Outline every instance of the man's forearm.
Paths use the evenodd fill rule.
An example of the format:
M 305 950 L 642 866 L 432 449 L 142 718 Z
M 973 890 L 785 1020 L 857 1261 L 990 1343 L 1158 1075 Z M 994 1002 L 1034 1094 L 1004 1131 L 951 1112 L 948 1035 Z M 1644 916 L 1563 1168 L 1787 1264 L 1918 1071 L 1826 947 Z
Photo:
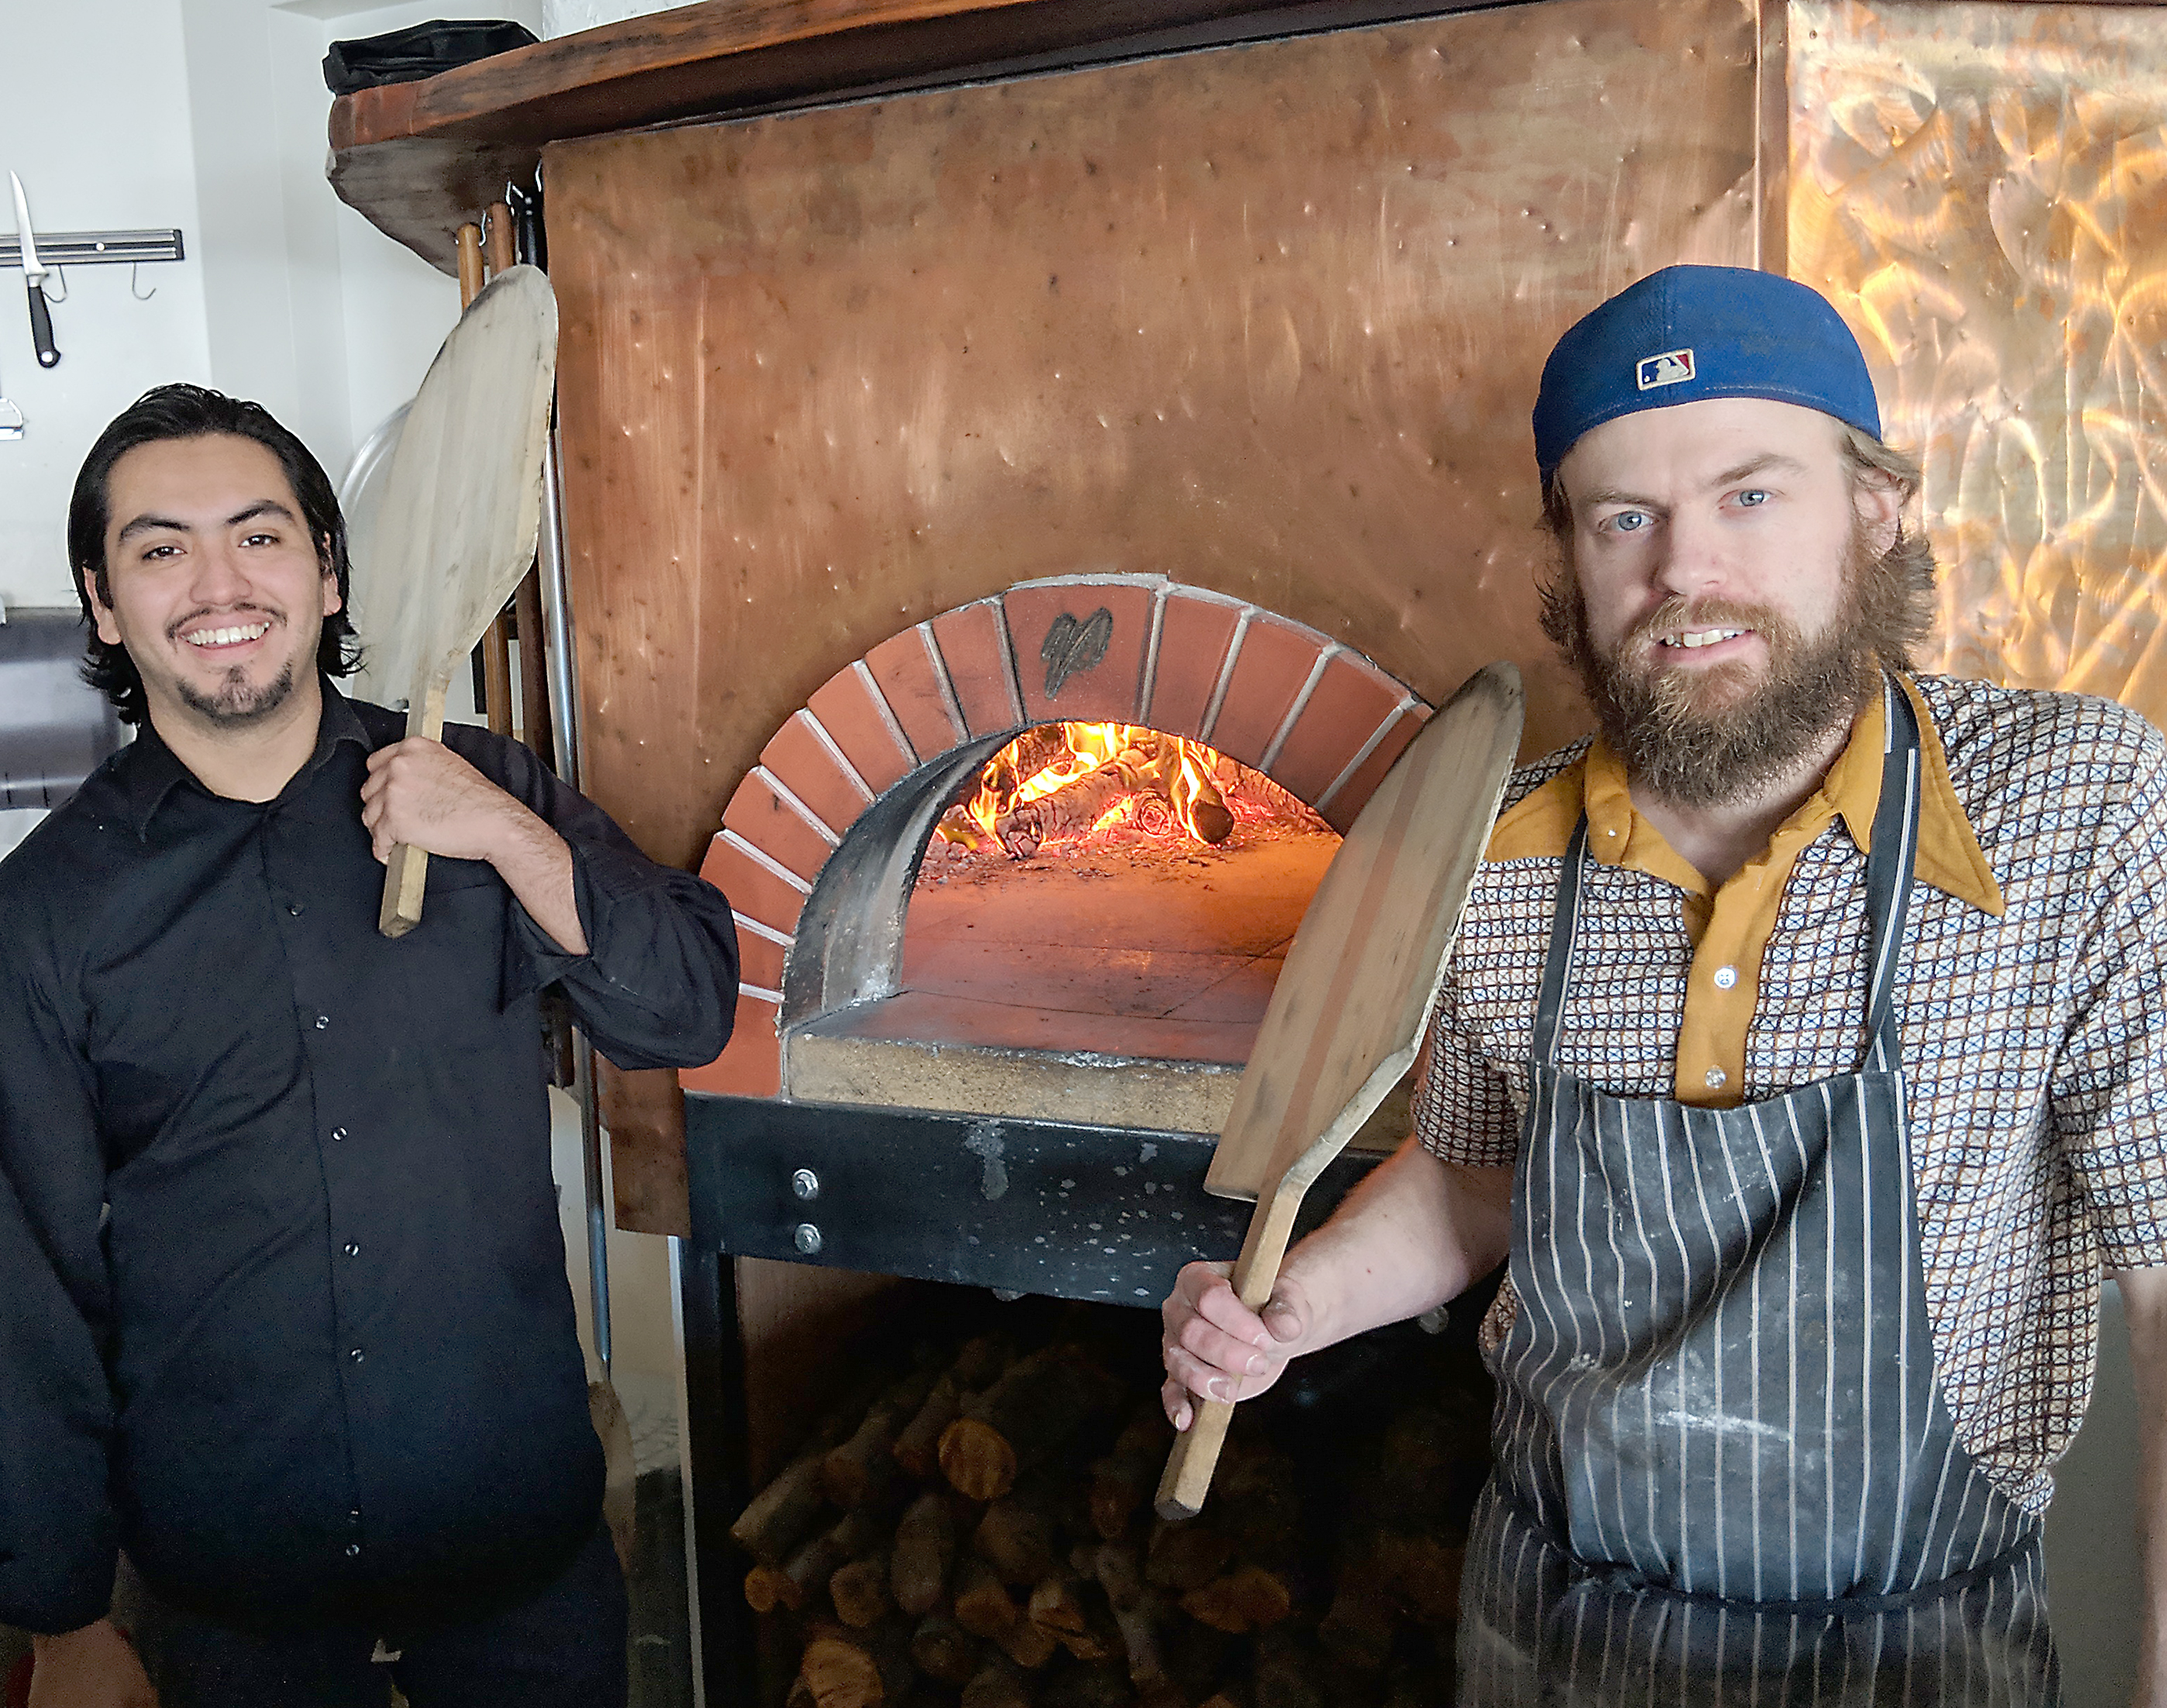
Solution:
M 507 797 L 506 824 L 498 848 L 490 854 L 490 863 L 533 921 L 567 954 L 588 954 L 589 945 L 577 909 L 573 858 L 564 839 L 537 815 Z
M 2128 1333 L 2140 1423 L 2140 1455 L 2137 1506 L 2144 1610 L 2133 1708 L 2167 1708 L 2167 1268 L 2126 1271 L 2117 1276 Z
M 1311 1340 L 1317 1347 L 1422 1314 L 1458 1295 L 1502 1261 L 1508 1245 L 1512 1170 L 1448 1166 L 1412 1138 L 1359 1184 L 1331 1219 L 1291 1252 L 1281 1272 L 1298 1280 L 1314 1310 Z

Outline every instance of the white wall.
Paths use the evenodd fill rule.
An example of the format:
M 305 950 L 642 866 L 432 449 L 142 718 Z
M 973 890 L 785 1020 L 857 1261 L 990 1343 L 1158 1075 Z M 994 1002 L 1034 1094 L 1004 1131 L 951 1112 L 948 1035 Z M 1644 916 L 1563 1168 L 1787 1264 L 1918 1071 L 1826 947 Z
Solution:
M 55 231 L 181 226 L 193 241 L 199 228 L 189 89 L 174 72 L 185 57 L 180 8 L 173 0 L 101 0 L 98 6 L 39 5 L 13 0 L 5 8 L 6 96 L 0 102 L 0 170 L 13 168 L 24 180 L 35 225 Z M 70 299 L 53 309 L 61 363 L 48 372 L 34 363 L 21 272 L 0 269 L 0 389 L 28 418 L 23 439 L 0 442 L 0 603 L 72 607 L 77 603 L 63 547 L 66 501 L 83 453 L 103 424 L 151 383 L 166 379 L 211 380 L 202 262 L 197 251 L 184 263 L 143 267 L 139 288 L 157 290 L 148 303 L 132 300 L 127 267 L 72 267 L 65 279 Z M 0 229 L 13 229 L 13 214 L 0 193 Z
M 623 19 L 676 9 L 691 0 L 540 0 L 541 24 L 538 33 L 548 40 Z

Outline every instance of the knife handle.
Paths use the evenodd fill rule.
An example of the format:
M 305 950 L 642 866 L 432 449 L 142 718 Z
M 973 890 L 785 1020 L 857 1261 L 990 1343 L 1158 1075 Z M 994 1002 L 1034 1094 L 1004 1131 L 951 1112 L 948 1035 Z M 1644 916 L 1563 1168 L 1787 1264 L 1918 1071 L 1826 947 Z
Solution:
M 48 304 L 40 283 L 34 281 L 28 284 L 29 309 L 31 329 L 38 361 L 40 366 L 49 369 L 57 366 L 61 355 L 56 346 Z

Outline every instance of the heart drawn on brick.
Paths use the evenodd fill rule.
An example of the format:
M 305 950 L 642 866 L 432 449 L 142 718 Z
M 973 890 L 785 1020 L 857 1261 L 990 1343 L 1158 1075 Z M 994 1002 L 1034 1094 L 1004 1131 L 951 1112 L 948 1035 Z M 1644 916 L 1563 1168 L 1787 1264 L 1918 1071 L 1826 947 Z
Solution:
M 1087 673 L 1104 661 L 1115 625 L 1111 611 L 1103 605 L 1082 621 L 1065 611 L 1053 620 L 1041 648 L 1041 657 L 1046 664 L 1046 697 L 1050 701 L 1057 697 L 1062 685 L 1073 675 Z

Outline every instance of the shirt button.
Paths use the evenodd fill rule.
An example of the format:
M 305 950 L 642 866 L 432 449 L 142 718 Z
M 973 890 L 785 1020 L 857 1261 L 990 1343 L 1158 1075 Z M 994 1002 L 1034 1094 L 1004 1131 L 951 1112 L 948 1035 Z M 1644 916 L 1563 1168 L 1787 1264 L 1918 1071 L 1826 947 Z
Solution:
M 357 1257 L 359 1254 L 361 1248 L 358 1242 L 349 1240 L 343 1246 L 344 1254 L 350 1258 Z
M 1710 1089 L 1720 1089 L 1727 1081 L 1727 1074 L 1721 1067 L 1710 1067 L 1704 1075 L 1704 1083 Z M 354 1356 L 358 1362 L 359 1355 L 358 1351 Z
M 362 1553 L 362 1545 L 358 1542 L 350 1542 L 346 1545 L 344 1552 L 347 1557 L 350 1559 L 358 1557 Z
M 315 1019 L 315 1029 L 321 1031 L 327 1029 L 330 1023 L 328 1016 L 320 1014 Z
M 332 1129 L 331 1136 L 334 1141 L 342 1141 L 347 1137 L 347 1130 L 342 1126 Z
M 349 1511 L 348 1520 L 351 1525 L 358 1526 L 362 1522 L 363 1514 L 361 1509 L 353 1509 Z
M 1738 972 L 1735 965 L 1725 965 L 1714 971 L 1713 981 L 1717 988 L 1726 991 L 1735 987 L 1738 980 Z
M 364 1351 L 358 1346 L 350 1349 L 347 1356 L 351 1363 L 359 1365 L 364 1362 Z
M 287 906 L 287 910 L 290 917 L 300 917 L 304 911 L 301 904 L 289 902 Z

